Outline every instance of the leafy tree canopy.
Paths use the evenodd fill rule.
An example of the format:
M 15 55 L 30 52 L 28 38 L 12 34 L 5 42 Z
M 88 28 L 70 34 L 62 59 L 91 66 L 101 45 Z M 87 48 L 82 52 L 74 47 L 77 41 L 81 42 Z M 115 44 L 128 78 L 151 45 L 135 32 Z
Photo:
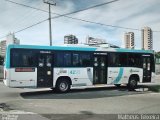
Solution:
M 160 51 L 158 52 L 155 53 L 156 58 L 160 58 Z

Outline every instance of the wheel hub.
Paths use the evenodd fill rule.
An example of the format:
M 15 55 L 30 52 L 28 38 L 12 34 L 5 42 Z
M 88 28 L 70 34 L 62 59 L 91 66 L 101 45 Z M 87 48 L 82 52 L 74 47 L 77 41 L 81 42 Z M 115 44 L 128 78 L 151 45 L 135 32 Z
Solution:
M 60 88 L 62 91 L 66 91 L 68 89 L 68 85 L 66 83 L 62 83 L 60 84 Z

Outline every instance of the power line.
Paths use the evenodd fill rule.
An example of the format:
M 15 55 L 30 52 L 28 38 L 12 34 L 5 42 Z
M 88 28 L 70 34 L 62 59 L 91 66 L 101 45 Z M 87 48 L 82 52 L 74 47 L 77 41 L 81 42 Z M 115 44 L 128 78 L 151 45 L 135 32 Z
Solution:
M 5 0 L 5 1 L 15 4 L 29 8 L 30 8 L 40 11 L 47 12 L 48 14 L 48 11 L 37 8 L 23 4 L 19 3 L 9 0 Z M 55 12 L 54 14 L 56 14 Z
M 91 21 L 78 18 L 74 18 L 69 16 L 64 16 L 71 19 L 80 21 L 89 23 L 94 24 L 100 25 L 103 26 L 111 27 L 123 29 L 127 29 L 137 31 L 143 31 L 140 29 L 136 28 L 132 28 L 119 26 L 111 25 L 102 23 L 96 22 Z M 160 32 L 160 31 L 151 31 L 154 32 Z
M 25 30 L 37 25 L 38 25 L 48 20 L 49 19 L 44 19 L 46 20 L 41 21 L 27 27 L 22 29 L 15 32 L 13 33 L 18 33 Z
M 107 2 L 93 6 L 80 10 L 79 10 L 72 12 L 64 14 L 53 13 L 52 11 L 52 14 L 60 15 L 58 16 L 52 17 L 52 19 L 55 19 L 61 17 L 66 17 L 72 19 L 81 21 L 89 23 L 101 25 L 105 26 L 114 27 L 126 29 L 138 30 L 140 29 L 130 28 L 122 27 L 120 26 L 108 25 L 101 23 L 90 21 L 78 18 L 73 18 L 75 17 L 66 16 L 68 15 L 80 12 L 91 9 L 93 8 L 102 6 L 108 4 L 118 1 L 120 0 L 112 0 L 114 1 Z M 10 0 L 6 0 L 6 1 L 19 5 L 30 8 L 40 11 L 47 12 L 48 14 L 48 11 L 33 7 L 23 4 L 15 2 Z
M 94 8 L 106 5 L 107 4 L 109 4 L 120 0 L 115 0 L 107 2 L 100 4 L 96 5 L 83 9 L 71 12 L 64 14 L 60 14 L 52 12 L 51 13 L 59 16 L 52 17 L 52 19 L 53 19 L 61 17 L 67 17 L 67 15 L 73 14 L 84 11 Z M 20 3 L 15 2 L 10 0 L 5 0 L 8 2 L 22 6 L 34 9 L 40 11 L 49 13 L 48 12 L 48 11 L 41 9 L 30 6 Z
M 59 15 L 51 18 L 54 19 L 61 17 L 64 17 L 72 19 L 77 20 L 84 22 L 95 24 L 105 26 L 118 28 L 125 29 L 135 30 L 142 31 L 140 29 L 136 28 L 131 28 L 119 26 L 114 25 L 110 25 L 97 22 L 95 22 L 83 19 L 73 17 L 67 16 L 67 15 L 76 13 L 90 9 L 101 6 L 114 2 L 118 1 L 120 0 L 116 0 L 108 2 L 107 2 L 93 6 L 80 10 L 79 10 L 72 12 L 64 14 L 60 14 L 52 12 L 52 14 L 54 14 Z M 6 0 L 6 1 L 19 5 L 30 8 L 40 11 L 49 13 L 48 12 L 48 11 L 33 7 L 23 4 L 15 2 L 10 0 Z M 160 31 L 152 31 L 155 32 L 160 32 Z
M 35 22 L 32 22 L 29 20 L 29 14 L 31 19 L 32 18 L 33 19 L 33 17 L 34 17 L 34 21 L 36 20 L 37 21 L 40 20 L 39 18 L 38 19 L 35 19 L 35 17 L 37 18 L 36 16 L 34 17 L 34 16 L 31 17 L 31 15 L 33 15 L 33 13 L 38 12 L 33 9 L 30 10 L 29 11 L 26 9 L 27 11 L 25 11 L 25 13 L 23 13 L 24 15 L 21 15 L 21 17 L 20 18 L 17 18 L 16 19 L 15 18 L 12 21 L 9 26 L 7 26 L 7 29 L 9 27 L 9 30 L 14 32 L 15 31 L 14 28 L 18 28 L 18 29 L 16 29 L 16 30 L 20 31 L 21 29 L 25 29 L 24 27 L 26 27 L 26 28 L 30 28 L 30 26 L 36 25 L 34 24 Z M 3 33 L 3 34 L 0 35 L 5 35 L 0 37 L 1 40 L 1 39 L 6 37 L 6 34 Z M 28 22 L 31 23 L 31 24 L 29 24 L 27 25 L 27 24 L 25 24 L 26 22 L 28 23 Z M 25 26 L 22 25 L 25 24 Z M 39 3 L 38 5 L 40 5 Z M 31 25 L 32 23 L 33 25 Z M 29 27 L 28 25 L 30 25 Z M 40 19 L 43 20 L 43 19 Z M 20 26 L 22 26 L 20 27 Z M 13 27 L 15 27 L 13 28 Z M 37 5 L 37 4 L 36 4 Z M 42 6 L 42 5 L 41 5 Z M 43 17 L 44 18 L 44 17 Z M 39 23 L 39 22 L 38 23 Z M 18 23 L 18 24 L 17 23 Z M 37 24 L 37 23 L 36 23 Z M 17 24 L 17 25 L 16 24 Z M 28 26 L 28 27 L 27 26 Z
M 97 7 L 105 5 L 111 3 L 118 1 L 120 0 L 114 0 L 112 1 L 100 4 L 93 6 L 80 10 L 69 13 L 64 14 L 52 13 L 53 14 L 59 15 L 51 18 L 53 19 L 60 18 L 60 17 L 64 17 L 71 18 L 71 17 L 65 15 L 67 15 L 72 14 L 80 12 L 91 9 Z M 48 14 L 48 11 L 33 7 L 23 4 L 15 2 L 10 0 L 5 0 L 8 2 L 9 2 L 19 5 L 30 8 L 40 11 L 47 12 Z M 27 27 L 22 29 L 15 32 L 16 33 L 20 32 L 32 27 L 42 23 L 46 21 L 47 20 L 49 19 L 45 19 L 45 20 L 39 22 Z M 0 38 L 4 38 L 5 37 L 0 37 Z M 73 17 L 72 19 L 74 19 Z
M 17 18 L 12 20 L 12 23 L 10 23 L 9 28 L 11 28 L 12 31 L 15 27 L 16 28 L 21 29 L 27 25 L 27 26 L 33 24 L 38 21 L 41 20 L 42 20 L 45 18 L 41 16 L 40 18 L 39 16 L 38 11 L 33 9 L 26 9 L 23 14 L 24 15 L 21 15 Z M 38 5 L 42 6 L 42 4 L 40 5 L 39 3 Z M 32 18 L 34 20 L 29 20 Z M 41 19 L 42 17 L 43 19 Z
M 116 28 L 127 29 L 133 30 L 142 31 L 140 29 L 132 28 L 125 27 L 119 26 L 110 25 L 102 23 L 96 22 L 91 21 L 78 18 L 68 17 L 70 16 L 64 16 L 70 18 L 71 19 L 85 22 L 93 24 L 97 24 L 98 25 L 112 27 Z
M 84 11 L 94 8 L 106 5 L 107 4 L 108 4 L 119 1 L 121 0 L 114 0 L 112 1 L 111 1 L 103 3 L 96 5 L 86 8 L 79 10 L 71 12 L 64 14 L 53 13 L 52 11 L 52 15 L 53 14 L 59 15 L 59 17 L 60 17 L 72 14 Z M 15 2 L 10 0 L 5 0 L 8 2 L 12 3 L 26 7 L 34 9 L 40 11 L 47 12 L 48 14 L 48 11 L 37 8 L 30 6 L 20 3 Z M 58 17 L 58 16 L 57 16 L 57 17 Z
M 136 30 L 141 31 L 140 29 L 134 28 L 130 28 L 119 26 L 109 25 L 97 22 L 95 22 L 91 21 L 78 18 L 73 18 L 75 17 L 66 16 L 68 15 L 76 13 L 90 9 L 101 6 L 107 4 L 118 1 L 120 0 L 115 0 L 113 1 L 112 1 L 105 3 L 93 6 L 85 9 L 72 12 L 64 14 L 52 13 L 53 14 L 60 15 L 58 16 L 52 17 L 52 19 L 61 18 L 59 17 L 64 17 L 72 19 L 81 21 L 85 22 L 99 25 L 104 26 L 119 28 L 124 29 Z M 6 0 L 6 1 L 19 5 L 30 8 L 41 11 L 49 13 L 48 12 L 48 11 L 33 7 L 23 4 L 8 0 Z M 30 28 L 37 25 L 42 23 L 48 20 L 49 19 L 45 19 L 45 20 L 39 22 L 27 27 L 17 31 L 14 33 L 18 33 Z M 155 32 L 160 32 L 160 31 L 152 31 Z M 5 37 L 0 37 L 0 39 L 3 38 Z
M 40 24 L 48 20 L 49 19 L 45 19 L 45 20 L 40 21 L 27 27 L 26 27 L 15 32 L 13 33 L 18 33 L 23 31 L 32 27 Z M 5 35 L 4 35 L 0 37 L 1 40 L 3 38 L 7 36 Z
M 59 17 L 66 16 L 72 14 L 78 13 L 84 11 L 98 7 L 102 6 L 115 2 L 120 1 L 118 0 L 115 0 L 107 2 L 100 4 L 96 5 L 86 8 L 79 10 L 71 12 L 64 14 L 60 14 L 62 15 L 57 16 L 57 19 Z M 54 17 L 53 18 L 54 20 Z

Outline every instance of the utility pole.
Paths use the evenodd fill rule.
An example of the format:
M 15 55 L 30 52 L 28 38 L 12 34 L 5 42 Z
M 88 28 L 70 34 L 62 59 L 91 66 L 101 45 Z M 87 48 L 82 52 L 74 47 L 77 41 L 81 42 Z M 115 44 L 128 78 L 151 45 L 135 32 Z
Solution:
M 51 5 L 57 6 L 56 5 L 55 1 L 54 3 L 53 0 L 43 0 L 43 2 L 49 5 L 49 20 L 48 18 L 49 22 L 49 34 L 50 42 L 50 46 L 52 46 L 52 32 L 51 19 Z

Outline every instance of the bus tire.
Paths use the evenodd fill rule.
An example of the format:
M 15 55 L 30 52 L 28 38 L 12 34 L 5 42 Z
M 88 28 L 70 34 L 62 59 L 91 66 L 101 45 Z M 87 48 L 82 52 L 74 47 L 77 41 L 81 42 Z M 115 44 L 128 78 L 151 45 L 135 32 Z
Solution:
M 60 78 L 57 82 L 56 87 L 57 88 L 55 88 L 57 92 L 64 93 L 68 92 L 70 89 L 71 85 L 68 79 L 62 78 Z
M 129 85 L 127 85 L 129 90 L 135 90 L 137 87 L 137 83 L 138 81 L 136 77 L 130 77 L 128 84 Z

